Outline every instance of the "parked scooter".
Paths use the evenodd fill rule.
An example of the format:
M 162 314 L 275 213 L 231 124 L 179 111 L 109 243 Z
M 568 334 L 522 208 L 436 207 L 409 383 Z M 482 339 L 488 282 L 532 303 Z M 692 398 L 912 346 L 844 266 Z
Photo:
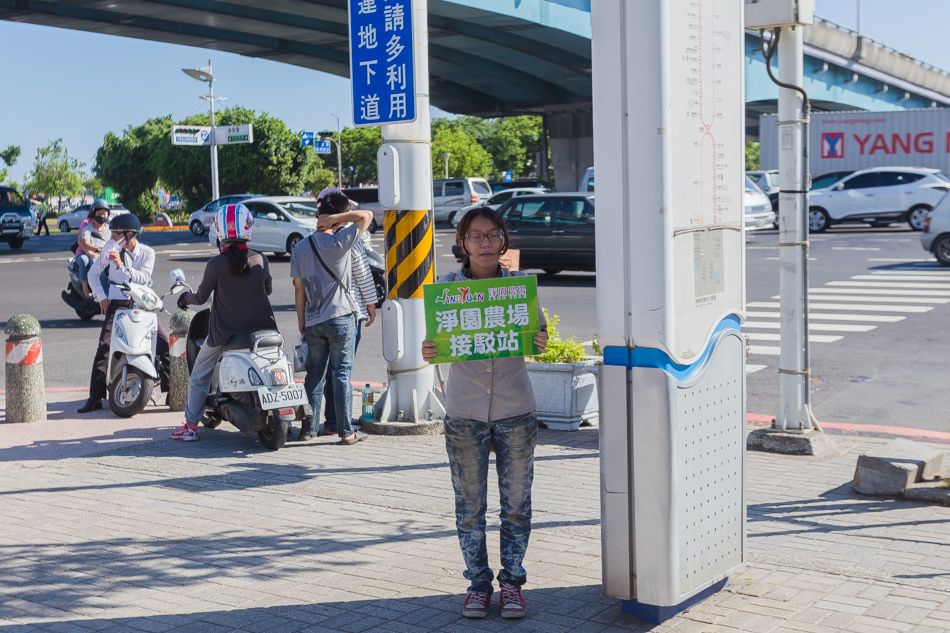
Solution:
M 262 444 L 268 449 L 276 450 L 285 445 L 291 423 L 311 415 L 311 408 L 303 385 L 294 382 L 293 364 L 283 349 L 284 339 L 277 330 L 264 329 L 233 335 L 224 348 L 215 368 L 202 425 L 213 429 L 226 420 L 243 433 L 249 435 L 256 432 Z M 186 356 L 189 372 L 193 369 L 198 353 L 208 334 L 210 308 L 196 313 L 191 321 L 186 344 Z
M 117 310 L 114 317 L 107 374 L 109 408 L 119 417 L 131 417 L 141 412 L 151 399 L 155 381 L 159 380 L 159 371 L 156 366 L 158 330 L 158 312 L 163 311 L 163 299 L 171 294 L 177 294 L 186 288 L 184 272 L 179 269 L 171 270 L 173 284 L 169 292 L 160 297 L 146 285 L 130 282 L 115 282 L 110 280 L 110 284 L 123 291 L 130 301 L 130 308 Z M 123 268 L 130 269 L 132 263 L 131 254 L 127 251 L 122 251 Z
M 65 303 L 74 309 L 81 320 L 90 320 L 101 313 L 99 303 L 92 297 L 86 296 L 83 290 L 82 281 L 80 274 L 79 255 L 68 260 L 66 267 L 69 275 L 69 282 L 66 289 L 60 294 Z M 90 240 L 93 245 L 101 248 L 105 243 L 103 236 L 97 231 L 90 233 Z

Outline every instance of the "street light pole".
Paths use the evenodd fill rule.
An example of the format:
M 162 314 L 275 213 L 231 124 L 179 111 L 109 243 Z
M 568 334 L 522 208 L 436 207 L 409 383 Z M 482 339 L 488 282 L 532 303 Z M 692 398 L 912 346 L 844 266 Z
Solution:
M 341 144 L 342 140 L 340 124 L 340 119 L 332 113 L 329 114 L 337 120 L 338 136 L 338 140 L 336 143 L 338 163 L 338 186 L 341 190 L 343 188 L 342 173 L 342 159 Z
M 214 102 L 227 99 L 224 97 L 214 97 L 212 67 L 210 58 L 207 67 L 192 69 L 181 69 L 189 76 L 200 81 L 207 81 L 209 88 L 209 94 L 199 97 L 208 101 L 210 105 L 211 149 L 212 194 L 212 199 L 215 200 L 219 198 L 219 185 L 217 161 L 217 150 L 214 131 L 215 121 Z

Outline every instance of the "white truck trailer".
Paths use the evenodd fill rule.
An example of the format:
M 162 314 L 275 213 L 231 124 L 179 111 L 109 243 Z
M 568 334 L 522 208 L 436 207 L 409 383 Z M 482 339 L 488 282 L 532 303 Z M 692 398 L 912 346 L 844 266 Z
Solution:
M 809 170 L 812 177 L 830 172 L 889 166 L 911 166 L 936 168 L 950 176 L 950 108 L 929 108 L 886 112 L 851 111 L 812 113 L 810 129 L 810 155 Z M 760 117 L 760 169 L 778 169 L 779 134 L 776 114 L 767 114 Z

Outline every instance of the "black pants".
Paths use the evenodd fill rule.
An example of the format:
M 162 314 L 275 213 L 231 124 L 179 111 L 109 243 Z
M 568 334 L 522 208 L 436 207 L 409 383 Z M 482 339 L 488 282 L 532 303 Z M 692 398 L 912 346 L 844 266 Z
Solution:
M 112 331 L 115 312 L 120 309 L 128 308 L 130 302 L 112 300 L 109 304 L 101 332 L 92 370 L 90 382 L 90 399 L 104 399 L 107 395 L 107 374 Z M 169 383 L 169 364 L 170 358 L 168 337 L 160 318 L 158 318 L 158 338 L 156 346 L 156 353 L 158 364 L 158 369 L 161 385 L 161 390 L 167 392 Z
M 35 235 L 39 235 L 42 229 L 45 229 L 47 237 L 50 233 L 49 228 L 47 224 L 47 221 L 45 217 L 39 219 L 36 229 Z

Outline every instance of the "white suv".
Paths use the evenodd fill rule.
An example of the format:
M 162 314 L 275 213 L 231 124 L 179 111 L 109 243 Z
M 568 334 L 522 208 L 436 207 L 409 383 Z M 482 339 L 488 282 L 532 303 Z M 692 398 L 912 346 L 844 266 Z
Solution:
M 812 190 L 809 195 L 809 228 L 811 232 L 822 232 L 833 224 L 856 222 L 882 226 L 898 222 L 907 222 L 913 230 L 921 230 L 928 214 L 943 198 L 950 189 L 950 180 L 936 169 L 913 167 L 881 167 L 859 170 L 827 188 Z

